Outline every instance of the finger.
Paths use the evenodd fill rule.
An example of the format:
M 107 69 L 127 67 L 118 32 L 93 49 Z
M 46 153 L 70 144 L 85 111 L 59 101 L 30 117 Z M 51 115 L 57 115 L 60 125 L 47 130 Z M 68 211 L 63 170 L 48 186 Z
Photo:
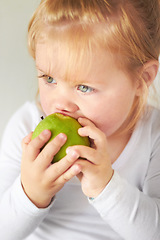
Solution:
M 22 149 L 25 150 L 29 143 L 30 143 L 32 135 L 32 132 L 28 134 L 22 141 L 21 146 L 22 144 Z
M 100 159 L 96 157 L 97 153 L 97 151 L 93 148 L 86 146 L 80 145 L 76 145 L 68 148 L 71 149 L 69 150 L 76 151 L 78 153 L 79 157 L 79 159 L 86 160 L 89 162 L 93 164 L 97 164 L 96 165 L 100 164 Z
M 93 175 L 93 169 L 96 169 L 95 166 L 96 165 L 88 161 L 83 159 L 84 160 L 80 159 L 79 160 L 78 159 L 76 163 L 79 167 L 80 165 L 81 171 L 78 175 L 78 179 L 80 175 L 81 176 L 85 173 L 89 173 L 88 177 L 90 174 Z
M 54 181 L 67 171 L 74 163 L 79 157 L 79 155 L 77 151 L 75 150 L 72 150 L 68 151 L 66 156 L 58 162 L 55 163 L 50 166 L 47 170 L 47 173 L 49 179 L 50 177 L 50 181 Z
M 79 119 L 78 117 L 78 121 L 83 127 L 88 126 L 92 126 L 96 127 L 94 123 L 90 120 L 89 119 L 80 117 Z
M 64 184 L 70 180 L 74 177 L 78 175 L 81 171 L 82 170 L 80 165 L 78 164 L 74 164 L 76 165 L 71 166 L 68 170 L 57 179 L 57 183 L 60 184 Z
M 26 141 L 27 148 L 25 148 L 27 156 L 30 161 L 34 161 L 37 157 L 41 150 L 41 149 L 47 142 L 50 138 L 51 136 L 51 132 L 48 130 L 44 130 L 41 134 L 34 139 L 28 142 L 28 145 L 27 142 L 27 138 Z
M 106 137 L 106 135 L 99 129 L 89 120 L 85 118 L 79 118 L 79 120 L 80 124 L 84 127 L 78 129 L 78 131 L 79 135 L 83 136 L 87 136 L 94 141 L 95 146 L 100 149 L 102 149 L 107 140 Z
M 67 139 L 67 136 L 65 134 L 61 133 L 59 134 L 51 141 L 46 145 L 40 153 L 36 161 L 37 161 L 38 165 L 40 165 L 42 169 L 46 169 L 51 163 L 54 157 L 54 156 L 60 149 L 65 143 Z
M 104 177 L 105 177 L 105 179 L 110 178 L 111 174 L 112 176 L 113 170 L 111 166 L 111 164 L 103 164 L 101 167 L 99 163 L 99 166 L 96 165 L 86 160 L 79 159 L 79 160 L 75 163 L 79 165 L 81 169 L 81 173 L 77 175 L 80 180 L 82 176 L 83 177 L 84 174 L 87 174 L 87 178 L 91 180 L 91 178 L 93 178 L 95 179 L 96 174 L 98 177 L 98 175 L 100 176 L 99 179 L 102 178 L 102 181 Z M 103 178 L 103 174 L 104 176 Z
M 86 146 L 80 145 L 77 145 L 69 147 L 71 149 L 75 151 L 79 154 L 79 158 L 83 160 L 83 159 L 86 160 L 91 163 L 98 166 L 99 165 L 103 164 L 107 162 L 111 163 L 110 162 L 110 157 L 107 151 L 105 150 L 107 149 L 103 149 L 103 151 L 97 151 L 99 150 Z

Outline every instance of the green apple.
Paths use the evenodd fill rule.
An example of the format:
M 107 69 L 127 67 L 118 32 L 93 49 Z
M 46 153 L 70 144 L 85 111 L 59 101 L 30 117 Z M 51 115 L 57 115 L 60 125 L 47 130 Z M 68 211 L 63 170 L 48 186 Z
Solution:
M 60 133 L 63 133 L 67 135 L 67 139 L 66 143 L 62 146 L 58 153 L 54 156 L 52 163 L 56 162 L 63 158 L 66 154 L 66 149 L 70 146 L 77 145 L 81 145 L 90 146 L 90 142 L 88 137 L 82 137 L 78 134 L 78 130 L 81 126 L 82 127 L 77 120 L 69 116 L 64 115 L 59 113 L 56 113 L 49 115 L 42 120 L 37 126 L 34 131 L 32 137 L 32 139 L 36 138 L 42 131 L 46 129 L 50 130 L 52 134 L 50 139 L 48 142 L 52 140 L 56 136 Z

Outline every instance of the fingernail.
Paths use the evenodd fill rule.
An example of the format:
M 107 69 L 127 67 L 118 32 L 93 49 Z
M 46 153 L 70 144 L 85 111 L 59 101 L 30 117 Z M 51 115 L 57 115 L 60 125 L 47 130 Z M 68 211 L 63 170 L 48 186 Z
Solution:
M 63 133 L 61 133 L 57 136 L 60 138 L 66 140 L 67 138 L 67 136 Z
M 68 147 L 66 150 L 66 154 L 68 154 L 71 148 L 72 147 Z
M 78 159 L 79 158 L 79 154 L 77 152 L 70 148 L 67 148 L 66 152 L 69 156 L 75 158 L 73 159 Z
M 49 130 L 47 129 L 46 129 L 41 133 L 45 136 L 46 136 L 50 134 Z
M 79 128 L 78 131 L 78 133 L 83 133 L 84 129 L 83 131 L 84 128 Z
M 81 168 L 80 165 L 76 165 L 78 164 L 74 165 L 73 164 L 73 169 L 76 175 L 80 173 L 81 172 Z

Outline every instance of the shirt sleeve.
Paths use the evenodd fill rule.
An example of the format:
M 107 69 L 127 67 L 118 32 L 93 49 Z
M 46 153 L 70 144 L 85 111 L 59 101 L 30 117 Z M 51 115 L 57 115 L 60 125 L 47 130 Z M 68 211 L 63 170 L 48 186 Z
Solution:
M 0 205 L 0 239 L 11 240 L 15 239 L 18 240 L 24 239 L 26 237 L 35 230 L 40 223 L 41 223 L 48 213 L 49 210 L 53 203 L 47 208 L 43 209 L 39 209 L 28 199 L 23 190 L 21 186 L 21 184 L 20 177 L 18 177 L 9 189 L 7 189 L 1 198 Z
M 99 213 L 106 223 L 110 225 L 123 239 L 128 240 L 128 239 L 133 240 L 137 239 L 138 240 L 156 240 L 160 239 L 160 218 L 159 214 L 160 210 L 160 200 L 157 196 L 152 197 L 142 192 L 138 189 L 130 184 L 124 179 L 115 171 L 113 176 L 111 180 L 107 186 L 104 190 L 98 197 L 94 199 L 89 201 L 95 208 Z M 159 181 L 160 183 L 160 176 Z M 158 191 L 158 185 L 157 188 Z
M 155 109 L 147 114 L 145 120 L 144 117 L 138 126 L 127 150 L 120 160 L 125 159 L 124 163 L 115 169 L 113 177 L 102 193 L 96 198 L 89 201 L 99 213 L 106 223 L 110 225 L 114 231 L 115 231 L 125 240 L 160 240 L 160 120 L 159 122 L 160 116 L 159 110 Z
M 36 229 L 36 228 L 45 217 L 50 209 L 53 203 L 49 207 L 45 209 L 38 209 L 28 198 L 25 194 L 22 188 L 21 183 L 20 177 L 21 161 L 21 141 L 27 134 L 33 130 L 35 122 L 35 117 L 36 113 L 32 106 L 28 104 L 24 106 L 12 117 L 7 126 L 3 136 L 0 154 L 0 239 L 11 240 L 15 239 L 19 240 L 23 239 Z

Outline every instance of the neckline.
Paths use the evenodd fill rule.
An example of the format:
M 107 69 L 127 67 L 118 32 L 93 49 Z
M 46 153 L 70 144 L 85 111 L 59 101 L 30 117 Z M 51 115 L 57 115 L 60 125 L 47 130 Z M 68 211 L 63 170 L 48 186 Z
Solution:
M 136 144 L 138 139 L 141 134 L 142 130 L 141 120 L 139 120 L 135 127 L 135 128 L 128 142 L 123 150 L 117 159 L 112 165 L 113 169 L 117 168 L 123 164 L 121 163 L 123 163 L 127 160 L 126 156 L 128 156 L 128 153 L 132 150 L 130 149 L 134 149 L 134 147 Z

